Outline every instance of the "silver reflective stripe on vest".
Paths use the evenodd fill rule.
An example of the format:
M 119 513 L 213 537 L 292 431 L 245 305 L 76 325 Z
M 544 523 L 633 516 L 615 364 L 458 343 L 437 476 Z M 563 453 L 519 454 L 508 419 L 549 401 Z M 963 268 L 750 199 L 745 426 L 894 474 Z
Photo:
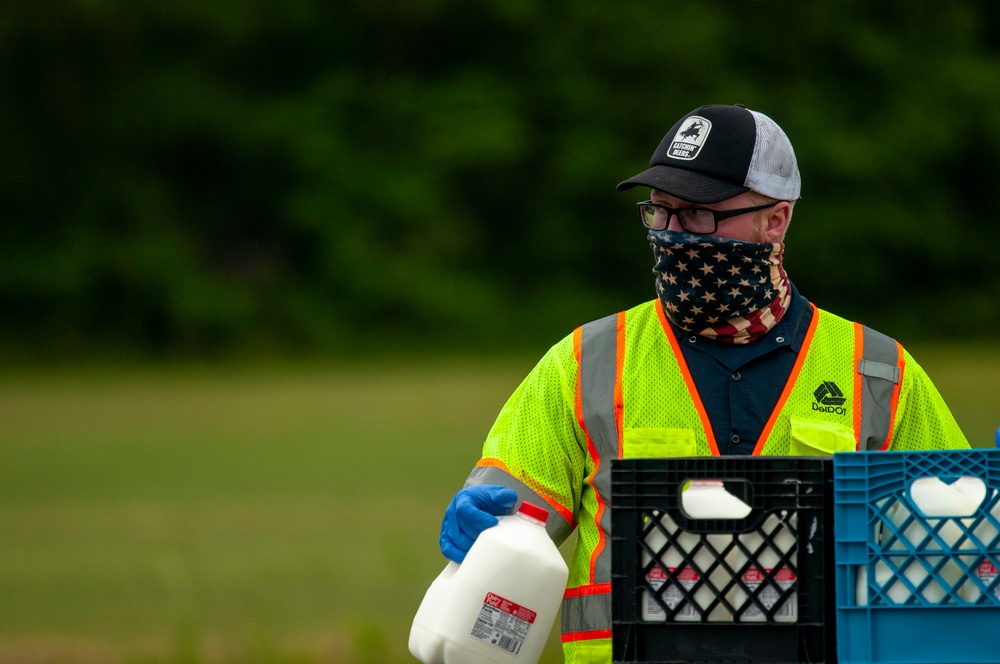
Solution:
M 858 373 L 862 375 L 862 406 L 859 450 L 865 451 L 878 450 L 883 446 L 889 437 L 892 425 L 892 402 L 895 385 L 900 382 L 900 372 L 898 366 L 898 349 L 895 340 L 866 326 L 863 326 L 863 357 L 859 362 Z
M 583 326 L 581 339 L 580 384 L 583 417 L 588 432 L 596 447 L 599 457 L 599 466 L 593 480 L 594 487 L 606 506 L 610 504 L 611 478 L 610 460 L 617 457 L 619 447 L 618 434 L 614 408 L 615 401 L 614 394 L 616 375 L 617 315 L 611 315 Z M 599 526 L 608 537 L 595 565 L 593 583 L 606 583 L 611 581 L 611 554 L 610 547 L 611 509 L 604 509 Z
M 605 505 L 599 525 L 605 534 L 604 547 L 594 562 L 593 584 L 605 584 L 611 582 L 611 513 L 610 506 L 611 484 L 611 460 L 618 456 L 619 443 L 615 411 L 616 354 L 617 350 L 617 315 L 612 315 L 582 326 L 580 360 L 580 395 L 584 423 L 597 451 L 597 470 L 593 479 L 593 487 Z M 566 634 L 611 629 L 611 593 L 599 593 L 568 597 L 563 600 L 562 631 Z
M 564 599 L 562 605 L 561 629 L 563 634 L 569 634 L 602 630 L 610 630 L 612 626 L 612 593 L 600 593 L 602 594 L 584 595 Z
M 526 485 L 503 470 L 492 466 L 477 466 L 472 471 L 466 481 L 465 486 L 480 485 L 484 484 L 505 486 L 515 491 L 518 496 L 518 503 L 527 501 L 547 510 L 546 530 L 550 537 L 558 545 L 563 543 L 572 531 L 572 526 L 561 514 L 553 509 L 531 489 Z

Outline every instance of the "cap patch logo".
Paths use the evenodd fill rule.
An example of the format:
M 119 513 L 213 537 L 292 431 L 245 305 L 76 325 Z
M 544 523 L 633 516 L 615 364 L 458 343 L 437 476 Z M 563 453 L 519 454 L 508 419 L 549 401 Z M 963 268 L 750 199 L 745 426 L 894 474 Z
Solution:
M 691 160 L 695 159 L 708 136 L 712 126 L 710 121 L 700 116 L 691 116 L 685 120 L 675 135 L 667 153 L 669 157 L 682 160 Z

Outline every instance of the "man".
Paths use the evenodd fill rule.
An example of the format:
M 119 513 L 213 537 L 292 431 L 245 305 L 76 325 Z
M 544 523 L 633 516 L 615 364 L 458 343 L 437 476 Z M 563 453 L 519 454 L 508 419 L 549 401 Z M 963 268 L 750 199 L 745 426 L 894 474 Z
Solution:
M 563 604 L 563 643 L 567 662 L 611 662 L 610 464 L 611 458 L 713 455 L 828 455 L 841 451 L 967 448 L 969 444 L 926 373 L 898 343 L 874 330 L 819 309 L 796 291 L 782 268 L 784 240 L 801 187 L 795 154 L 785 133 L 769 117 L 741 106 L 710 105 L 689 112 L 670 129 L 653 154 L 649 169 L 617 185 L 619 190 L 648 186 L 651 197 L 637 206 L 654 252 L 657 299 L 581 327 L 550 349 L 506 403 L 485 442 L 483 456 L 445 513 L 440 542 L 445 556 L 460 563 L 478 533 L 524 498 L 549 507 L 548 532 L 558 544 L 579 527 Z

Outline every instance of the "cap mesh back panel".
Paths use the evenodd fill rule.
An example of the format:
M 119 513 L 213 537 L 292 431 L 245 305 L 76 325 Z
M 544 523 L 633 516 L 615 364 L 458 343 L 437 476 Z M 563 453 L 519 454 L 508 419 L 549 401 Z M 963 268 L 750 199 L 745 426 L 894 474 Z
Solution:
M 794 151 L 788 138 L 776 123 L 765 115 L 752 111 L 757 125 L 757 139 L 747 177 L 746 186 L 760 193 L 777 199 L 788 200 L 798 199 L 800 192 L 800 178 Z

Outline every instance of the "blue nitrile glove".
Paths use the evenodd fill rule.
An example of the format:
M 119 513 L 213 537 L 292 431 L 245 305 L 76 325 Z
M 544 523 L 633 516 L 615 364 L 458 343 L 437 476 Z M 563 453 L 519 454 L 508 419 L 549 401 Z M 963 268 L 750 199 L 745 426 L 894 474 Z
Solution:
M 461 490 L 455 495 L 445 512 L 439 541 L 442 553 L 449 559 L 457 563 L 461 563 L 475 540 L 482 531 L 499 523 L 497 516 L 509 514 L 517 500 L 517 493 L 511 489 L 497 485 L 475 485 Z

